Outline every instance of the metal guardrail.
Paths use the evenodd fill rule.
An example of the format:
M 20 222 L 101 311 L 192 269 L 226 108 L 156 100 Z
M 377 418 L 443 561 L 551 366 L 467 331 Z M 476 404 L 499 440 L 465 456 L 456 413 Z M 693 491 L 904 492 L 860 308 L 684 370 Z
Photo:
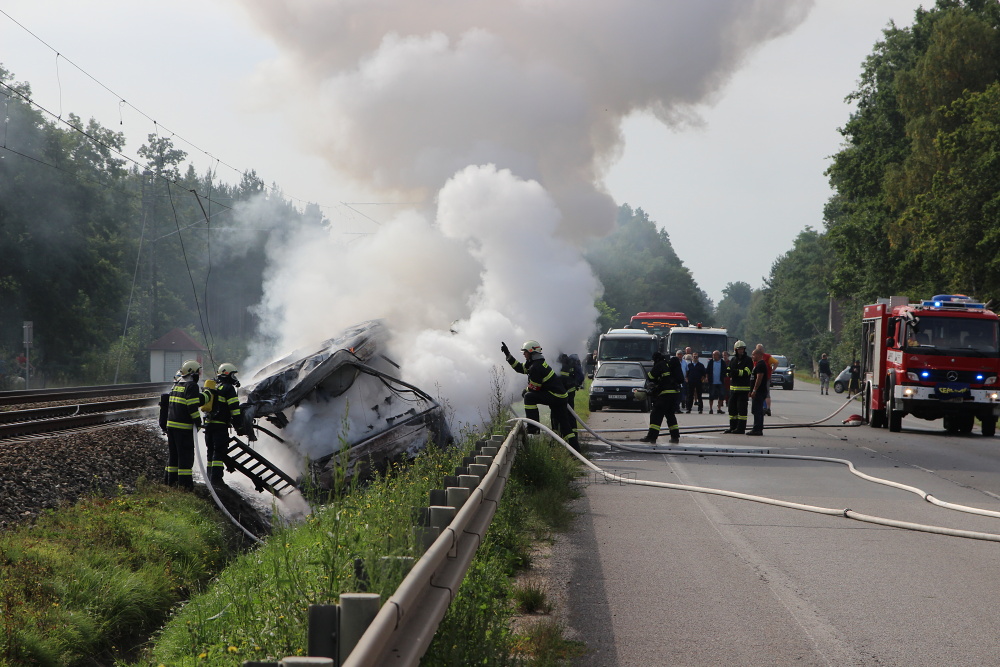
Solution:
M 519 423 L 510 433 L 496 454 L 486 474 L 450 523 L 413 567 L 395 592 L 385 603 L 342 667 L 359 667 L 388 665 L 417 665 L 421 656 L 425 653 L 474 556 L 493 517 L 503 493 L 516 452 L 516 444 L 521 428 Z
M 429 646 L 471 563 L 495 514 L 507 482 L 523 427 L 519 422 L 506 437 L 494 436 L 479 449 L 479 455 L 470 458 L 464 471 L 469 473 L 446 478 L 459 485 L 431 492 L 432 505 L 426 509 L 432 527 L 414 527 L 415 535 L 427 534 L 442 517 L 450 517 L 450 522 L 440 522 L 440 532 L 405 577 L 393 595 L 379 608 L 377 594 L 341 594 L 341 605 L 311 605 L 309 612 L 309 657 L 288 657 L 277 663 L 245 662 L 245 667 L 322 665 L 352 667 L 395 665 L 406 666 L 417 665 Z

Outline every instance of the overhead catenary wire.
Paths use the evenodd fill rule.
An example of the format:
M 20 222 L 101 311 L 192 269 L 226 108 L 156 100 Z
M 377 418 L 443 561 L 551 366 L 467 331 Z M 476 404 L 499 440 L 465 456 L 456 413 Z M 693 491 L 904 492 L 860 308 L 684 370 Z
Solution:
M 742 500 L 825 515 L 845 518 L 862 522 L 914 531 L 987 541 L 1000 542 L 1000 534 L 954 529 L 946 527 L 902 521 L 856 512 L 849 508 L 830 508 L 786 501 L 774 498 L 715 488 L 638 479 L 619 475 L 603 470 L 573 448 L 549 427 L 537 421 L 523 417 L 515 417 L 509 421 L 518 421 L 538 427 L 563 446 L 584 465 L 608 481 L 626 484 L 700 493 Z M 732 456 L 732 454 L 719 453 L 719 455 Z M 705 453 L 697 453 L 701 457 Z

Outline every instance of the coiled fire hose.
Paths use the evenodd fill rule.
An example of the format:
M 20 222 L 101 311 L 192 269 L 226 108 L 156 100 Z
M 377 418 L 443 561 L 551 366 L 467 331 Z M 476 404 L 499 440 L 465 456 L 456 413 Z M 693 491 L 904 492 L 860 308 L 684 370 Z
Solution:
M 715 495 L 831 516 L 840 516 L 857 521 L 915 531 L 972 539 L 1000 542 L 1000 534 L 963 530 L 896 520 L 860 513 L 850 509 L 829 508 L 781 500 L 773 498 L 714 488 L 638 479 L 620 476 L 603 470 L 573 448 L 549 427 L 534 420 L 518 417 L 509 421 L 520 422 L 538 427 L 563 446 L 584 465 L 608 481 L 629 484 Z M 609 442 L 612 446 L 639 453 L 667 453 L 681 455 L 745 457 L 791 459 L 838 463 L 846 465 L 850 471 L 865 480 L 916 493 L 932 504 L 948 509 L 986 516 L 1000 518 L 1000 512 L 943 502 L 918 488 L 870 476 L 856 470 L 849 460 L 826 457 L 814 457 L 802 455 L 784 455 L 761 453 L 712 452 L 670 447 L 653 447 L 645 448 L 625 446 Z

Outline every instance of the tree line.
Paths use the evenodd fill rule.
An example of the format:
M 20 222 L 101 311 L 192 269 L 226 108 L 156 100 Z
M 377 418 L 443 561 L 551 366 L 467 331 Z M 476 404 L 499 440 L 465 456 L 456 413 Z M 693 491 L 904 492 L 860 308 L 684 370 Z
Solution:
M 211 171 L 199 175 L 169 138 L 151 134 L 137 153 L 144 162 L 130 162 L 122 156 L 125 135 L 70 114 L 63 124 L 50 119 L 30 104 L 31 85 L 14 81 L 13 74 L 0 66 L 0 101 L 5 111 L 0 130 L 4 138 L 0 163 L 0 375 L 14 376 L 13 359 L 23 350 L 22 321 L 33 321 L 32 363 L 48 384 L 101 383 L 147 381 L 149 377 L 148 344 L 177 326 L 188 330 L 225 357 L 239 358 L 257 324 L 251 307 L 260 301 L 266 242 L 289 224 L 326 225 L 315 205 L 300 212 L 273 188 L 267 188 L 251 170 L 235 186 L 220 182 Z M 253 211 L 235 215 L 237 208 L 253 201 Z
M 640 208 L 621 205 L 613 233 L 586 246 L 585 255 L 605 288 L 597 303 L 601 316 L 593 334 L 627 323 L 631 315 L 642 310 L 675 310 L 786 355 L 804 369 L 825 351 L 841 369 L 857 354 L 861 305 L 891 294 L 923 299 L 937 293 L 965 293 L 987 301 L 1000 298 L 1000 6 L 996 0 L 938 0 L 934 8 L 917 10 L 912 26 L 889 25 L 861 66 L 858 88 L 848 99 L 856 105 L 842 129 L 843 143 L 826 172 L 834 191 L 816 225 L 805 225 L 787 252 L 776 258 L 762 286 L 730 281 L 714 306 L 673 249 L 668 234 Z M 126 139 L 120 134 L 70 114 L 67 128 L 47 120 L 27 102 L 31 88 L 0 67 L 0 100 L 6 108 L 0 184 L 0 361 L 11 359 L 21 347 L 21 320 L 33 319 L 38 360 L 51 381 L 137 381 L 147 378 L 146 344 L 176 325 L 203 335 L 234 359 L 256 328 L 252 307 L 261 297 L 266 243 L 289 225 L 329 225 L 315 205 L 299 211 L 273 186 L 267 189 L 251 171 L 236 186 L 219 182 L 211 171 L 199 176 L 169 139 L 151 134 L 139 153 L 146 164 L 130 164 L 118 155 Z M 269 208 L 260 218 L 233 215 L 234 209 L 262 195 Z M 831 299 L 844 314 L 844 328 L 838 338 L 828 330 Z
M 938 0 L 932 9 L 917 9 L 911 26 L 890 24 L 861 65 L 858 87 L 848 98 L 856 107 L 840 131 L 844 140 L 826 173 L 834 192 L 816 226 L 805 226 L 788 251 L 775 260 L 762 286 L 756 288 L 743 281 L 730 282 L 712 313 L 712 322 L 740 338 L 764 343 L 771 350 L 781 352 L 806 369 L 823 351 L 831 354 L 836 370 L 845 366 L 858 354 L 861 306 L 883 296 L 903 295 L 915 300 L 943 293 L 959 293 L 1000 304 L 1000 5 L 994 0 Z M 837 338 L 828 330 L 831 302 L 843 314 L 844 328 Z M 620 305 L 609 289 L 605 299 L 612 310 Z M 681 279 L 676 288 L 684 295 L 688 285 Z

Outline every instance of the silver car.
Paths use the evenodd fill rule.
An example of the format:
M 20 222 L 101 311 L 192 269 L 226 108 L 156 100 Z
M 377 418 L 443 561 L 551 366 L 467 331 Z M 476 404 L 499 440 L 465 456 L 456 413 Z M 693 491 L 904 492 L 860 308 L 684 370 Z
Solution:
M 612 361 L 604 361 L 597 370 L 589 390 L 589 407 L 592 412 L 600 410 L 604 407 L 650 411 L 650 402 L 645 391 L 646 370 L 640 362 Z

